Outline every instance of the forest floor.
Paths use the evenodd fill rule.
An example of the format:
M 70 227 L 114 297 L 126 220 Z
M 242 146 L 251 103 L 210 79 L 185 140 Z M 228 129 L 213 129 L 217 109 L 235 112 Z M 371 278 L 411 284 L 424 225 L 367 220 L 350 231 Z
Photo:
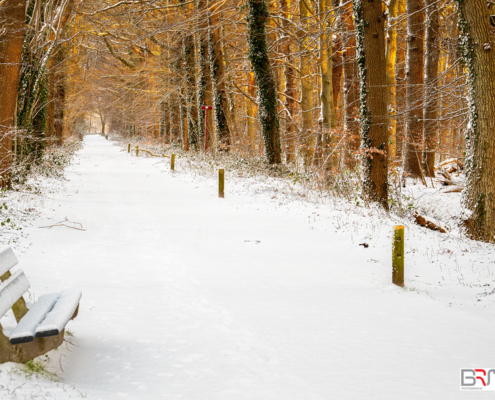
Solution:
M 402 399 L 464 399 L 467 395 L 460 391 L 460 368 L 492 368 L 495 294 L 495 247 L 423 228 L 385 212 L 331 199 L 308 199 L 286 182 L 253 177 L 226 179 L 226 198 L 218 199 L 216 181 L 187 169 L 184 160 L 177 160 L 175 172 L 170 171 L 168 159 L 135 157 L 100 136 L 87 136 L 63 179 L 46 179 L 44 196 L 13 192 L 5 199 L 16 223 L 1 230 L 1 242 L 12 244 L 32 285 L 29 294 L 30 302 L 43 294 L 67 287 L 81 288 L 83 293 L 78 317 L 67 325 L 71 333 L 62 349 L 49 353 L 43 369 L 55 375 L 40 374 L 11 363 L 0 366 L 0 398 L 25 399 L 173 399 L 200 400 Z M 391 231 L 396 223 L 406 224 L 406 286 L 403 290 L 391 284 Z M 11 323 L 11 314 L 1 319 L 4 327 Z M 486 393 L 476 393 L 477 398 L 488 398 Z

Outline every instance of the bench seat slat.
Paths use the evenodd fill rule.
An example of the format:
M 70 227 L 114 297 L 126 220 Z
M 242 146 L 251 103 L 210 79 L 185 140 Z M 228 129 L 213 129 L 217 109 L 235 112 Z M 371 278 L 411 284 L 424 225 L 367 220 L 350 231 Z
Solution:
M 65 290 L 60 293 L 59 298 L 51 311 L 47 314 L 45 318 L 36 329 L 36 338 L 58 335 L 65 327 L 68 322 L 72 317 L 79 303 L 82 294 L 81 290 Z
M 53 308 L 60 296 L 60 293 L 44 294 L 39 299 L 22 319 L 10 335 L 10 344 L 16 344 L 32 342 L 34 339 L 37 326 L 44 320 L 46 316 Z
M 3 246 L 1 247 L 0 248 L 0 276 L 4 275 L 4 274 L 16 265 L 18 264 L 18 262 L 17 258 L 12 249 L 10 246 Z
M 0 317 L 2 317 L 14 304 L 30 287 L 30 284 L 28 279 L 22 270 L 19 270 L 13 275 L 2 283 L 0 286 Z

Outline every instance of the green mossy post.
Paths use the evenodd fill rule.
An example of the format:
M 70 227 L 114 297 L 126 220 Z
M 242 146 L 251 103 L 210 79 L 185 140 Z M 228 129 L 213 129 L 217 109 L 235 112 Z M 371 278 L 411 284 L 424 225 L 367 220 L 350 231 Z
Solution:
M 128 147 L 128 153 L 130 153 L 131 145 L 129 142 Z
M 136 155 L 138 158 L 139 154 L 139 146 L 136 146 Z
M 175 154 L 172 154 L 171 157 L 171 162 L 170 167 L 172 171 L 174 171 L 175 165 Z
M 398 286 L 404 287 L 404 226 L 398 225 L 394 227 L 394 232 L 392 248 L 392 265 L 393 269 L 392 274 L 392 283 Z
M 224 169 L 219 169 L 219 187 L 218 185 L 219 191 L 219 198 L 224 198 Z

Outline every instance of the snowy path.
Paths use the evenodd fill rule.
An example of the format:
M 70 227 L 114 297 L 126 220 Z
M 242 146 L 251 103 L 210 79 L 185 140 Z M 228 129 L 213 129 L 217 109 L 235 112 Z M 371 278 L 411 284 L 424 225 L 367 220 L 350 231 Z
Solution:
M 31 248 L 19 258 L 33 285 L 31 291 L 38 295 L 67 286 L 81 287 L 83 295 L 79 317 L 69 324 L 76 345 L 64 360 L 63 382 L 76 387 L 90 399 L 253 399 L 305 400 L 310 399 L 464 399 L 466 394 L 459 391 L 459 368 L 494 367 L 492 338 L 495 325 L 492 308 L 454 307 L 413 291 L 408 292 L 388 285 L 389 265 L 366 262 L 375 257 L 383 257 L 383 250 L 364 249 L 333 230 L 314 229 L 289 207 L 278 211 L 261 200 L 258 208 L 238 194 L 228 194 L 226 199 L 217 199 L 215 181 L 186 179 L 184 172 L 173 173 L 156 165 L 157 159 L 136 159 L 98 136 L 86 136 L 85 146 L 68 172 L 67 190 L 50 196 L 53 206 L 35 226 L 50 225 L 65 218 L 82 223 L 86 232 L 60 227 L 49 229 L 30 228 Z

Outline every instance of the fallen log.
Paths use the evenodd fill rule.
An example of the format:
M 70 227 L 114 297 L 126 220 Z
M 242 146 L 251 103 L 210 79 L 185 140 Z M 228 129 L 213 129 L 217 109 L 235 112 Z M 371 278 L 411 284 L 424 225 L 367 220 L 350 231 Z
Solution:
M 439 231 L 442 233 L 447 233 L 447 231 L 445 227 L 444 227 L 442 223 L 430 217 L 424 216 L 423 216 L 417 212 L 414 212 L 413 215 L 416 221 L 419 225 L 424 226 L 430 229 L 434 230 Z

